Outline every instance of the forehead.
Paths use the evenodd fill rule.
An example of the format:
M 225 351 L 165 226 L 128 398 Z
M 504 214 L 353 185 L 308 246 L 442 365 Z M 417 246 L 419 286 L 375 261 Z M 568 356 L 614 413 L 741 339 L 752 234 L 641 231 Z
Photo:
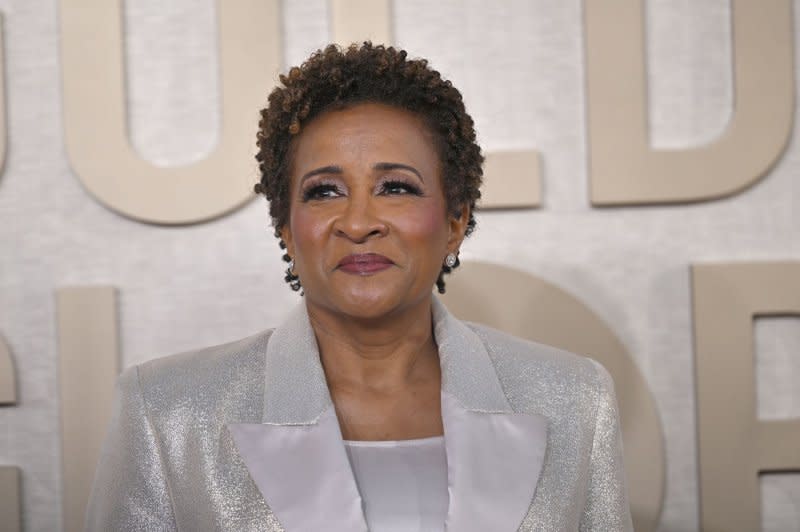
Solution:
M 438 174 L 440 163 L 434 136 L 422 118 L 412 112 L 383 104 L 373 103 L 361 103 L 341 109 L 326 111 L 308 123 L 293 141 L 292 152 L 292 175 L 298 175 L 321 166 L 332 165 L 370 165 L 376 162 L 391 162 L 411 165 L 426 173 Z

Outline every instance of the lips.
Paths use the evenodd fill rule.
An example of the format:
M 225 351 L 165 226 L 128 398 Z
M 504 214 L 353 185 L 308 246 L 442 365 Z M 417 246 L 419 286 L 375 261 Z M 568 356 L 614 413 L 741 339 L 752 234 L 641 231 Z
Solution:
M 382 255 L 375 253 L 366 253 L 362 254 L 352 254 L 345 257 L 337 264 L 337 269 L 346 273 L 358 275 L 367 275 L 379 272 L 389 268 L 394 265 L 393 261 Z

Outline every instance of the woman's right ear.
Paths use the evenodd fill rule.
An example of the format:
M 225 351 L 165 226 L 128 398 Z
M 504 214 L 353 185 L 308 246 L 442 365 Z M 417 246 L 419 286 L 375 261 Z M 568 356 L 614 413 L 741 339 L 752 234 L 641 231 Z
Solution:
M 286 247 L 286 252 L 290 257 L 294 258 L 294 252 L 293 241 L 291 231 L 287 223 L 279 230 L 280 238 Z

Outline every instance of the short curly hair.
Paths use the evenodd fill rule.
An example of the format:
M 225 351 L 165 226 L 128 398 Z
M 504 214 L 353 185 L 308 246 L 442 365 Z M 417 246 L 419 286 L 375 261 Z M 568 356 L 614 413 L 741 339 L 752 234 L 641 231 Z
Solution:
M 409 59 L 406 51 L 367 42 L 342 48 L 333 44 L 316 51 L 301 66 L 291 68 L 287 74 L 280 76 L 280 84 L 269 95 L 267 107 L 261 110 L 257 139 L 260 180 L 254 187 L 255 192 L 266 196 L 276 236 L 288 221 L 290 208 L 290 170 L 292 141 L 305 125 L 325 111 L 340 109 L 361 103 L 380 103 L 408 111 L 421 118 L 435 136 L 442 166 L 443 189 L 448 211 L 457 215 L 464 206 L 471 208 L 466 233 L 471 234 L 475 227 L 474 208 L 480 196 L 483 157 L 476 141 L 473 121 L 465 109 L 462 96 L 450 81 L 446 80 L 423 59 Z M 445 289 L 441 273 L 436 283 L 441 293 Z M 443 266 L 442 273 L 449 273 L 451 268 Z

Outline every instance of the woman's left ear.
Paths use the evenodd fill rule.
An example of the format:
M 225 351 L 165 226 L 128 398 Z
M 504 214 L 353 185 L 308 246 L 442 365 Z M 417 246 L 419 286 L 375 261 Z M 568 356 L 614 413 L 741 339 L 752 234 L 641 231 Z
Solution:
M 449 228 L 448 249 L 456 253 L 465 237 L 471 211 L 469 205 L 464 205 L 459 211 L 457 215 L 451 214 L 449 218 Z

